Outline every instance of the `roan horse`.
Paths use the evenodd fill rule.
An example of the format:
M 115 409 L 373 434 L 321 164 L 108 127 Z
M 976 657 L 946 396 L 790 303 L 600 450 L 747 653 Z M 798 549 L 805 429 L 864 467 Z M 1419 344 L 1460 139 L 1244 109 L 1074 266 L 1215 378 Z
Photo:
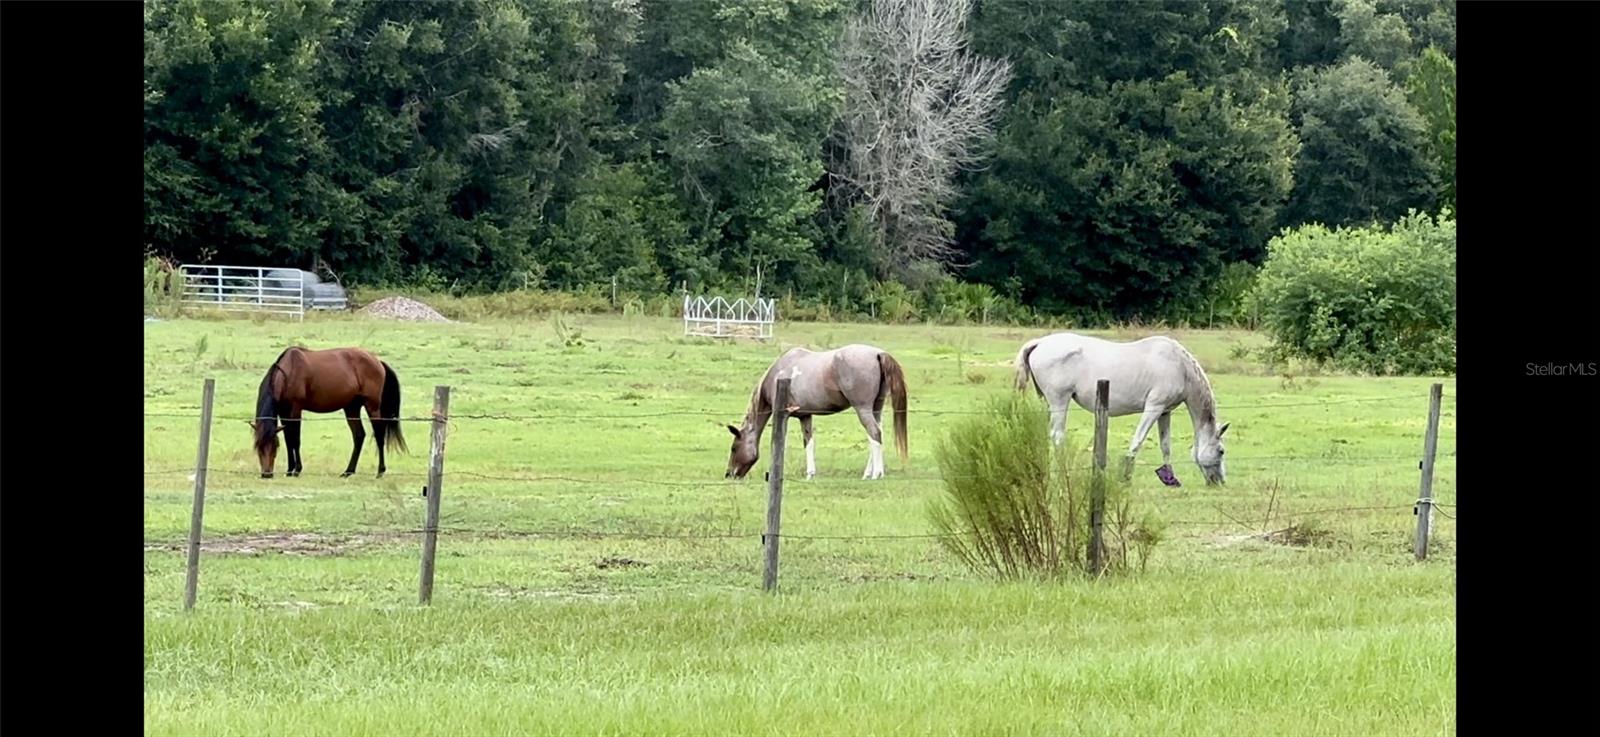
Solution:
M 1065 437 L 1066 415 L 1072 400 L 1092 412 L 1098 379 L 1109 380 L 1109 416 L 1122 416 L 1141 412 L 1141 419 L 1123 463 L 1123 477 L 1131 475 L 1134 458 L 1155 423 L 1159 428 L 1163 465 L 1156 473 L 1167 486 L 1180 486 L 1170 467 L 1170 412 L 1179 404 L 1187 405 L 1195 430 L 1194 460 L 1201 469 L 1208 485 L 1225 483 L 1223 436 L 1229 424 L 1217 428 L 1216 406 L 1208 379 L 1194 356 L 1174 340 L 1158 335 L 1124 344 L 1071 333 L 1057 333 L 1024 343 L 1016 358 L 1016 390 L 1025 391 L 1030 383 L 1051 407 L 1051 440 L 1059 446 Z
M 758 460 L 760 438 L 773 413 L 777 378 L 790 377 L 789 413 L 801 421 L 807 462 L 807 480 L 816 474 L 813 416 L 833 414 L 854 407 L 869 439 L 869 456 L 863 479 L 880 479 L 885 473 L 882 444 L 882 410 L 886 395 L 892 398 L 897 449 L 903 463 L 907 458 L 907 392 L 903 368 L 889 353 L 868 345 L 852 344 L 831 351 L 815 352 L 797 347 L 785 353 L 770 366 L 753 392 L 742 426 L 727 425 L 734 438 L 725 478 L 743 478 Z
M 262 478 L 272 478 L 278 445 L 277 434 L 281 431 L 286 437 L 289 459 L 286 476 L 299 476 L 303 466 L 300 450 L 301 415 L 304 411 L 327 413 L 343 410 L 349 423 L 354 445 L 347 469 L 341 477 L 354 475 L 365 437 L 359 413 L 364 406 L 371 421 L 379 455 L 378 478 L 386 472 L 385 448 L 407 451 L 399 423 L 401 391 L 394 369 L 365 350 L 354 348 L 318 350 L 290 347 L 284 351 L 268 370 L 259 388 L 255 420 L 250 422 Z

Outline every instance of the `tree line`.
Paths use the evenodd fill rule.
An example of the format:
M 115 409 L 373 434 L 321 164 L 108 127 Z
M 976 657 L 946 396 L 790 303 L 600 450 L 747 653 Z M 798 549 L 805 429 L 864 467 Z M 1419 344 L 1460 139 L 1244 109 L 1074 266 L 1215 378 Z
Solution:
M 1220 1 L 930 0 L 484 0 L 463 3 L 360 0 L 162 0 L 145 4 L 145 251 L 175 260 L 326 267 L 347 283 L 477 291 L 609 287 L 650 295 L 677 289 L 744 291 L 758 268 L 766 286 L 849 311 L 884 305 L 887 297 L 977 284 L 998 299 L 1059 315 L 1176 318 L 1240 301 L 1275 234 L 1306 222 L 1335 227 L 1397 222 L 1409 211 L 1454 211 L 1455 3 L 1435 0 Z

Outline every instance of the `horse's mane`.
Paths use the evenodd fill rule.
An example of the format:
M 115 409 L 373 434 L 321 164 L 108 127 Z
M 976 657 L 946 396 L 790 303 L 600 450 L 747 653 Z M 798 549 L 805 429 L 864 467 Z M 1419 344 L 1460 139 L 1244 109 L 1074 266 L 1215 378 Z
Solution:
M 255 435 L 254 444 L 258 451 L 263 451 L 271 447 L 276 443 L 277 425 L 276 403 L 272 383 L 273 375 L 283 373 L 280 365 L 284 358 L 295 346 L 284 350 L 274 361 L 267 371 L 259 387 L 254 422 Z
M 759 422 L 755 420 L 762 412 L 763 408 L 767 403 L 767 399 L 763 389 L 767 379 L 777 364 L 776 360 L 773 365 L 759 378 L 754 387 L 744 420 L 746 425 L 749 425 L 752 430 L 758 429 L 765 422 Z
M 1216 420 L 1216 404 L 1207 375 L 1195 357 L 1185 347 L 1173 341 L 1183 360 L 1191 394 L 1186 400 L 1195 408 L 1198 416 L 1203 423 L 1214 424 Z

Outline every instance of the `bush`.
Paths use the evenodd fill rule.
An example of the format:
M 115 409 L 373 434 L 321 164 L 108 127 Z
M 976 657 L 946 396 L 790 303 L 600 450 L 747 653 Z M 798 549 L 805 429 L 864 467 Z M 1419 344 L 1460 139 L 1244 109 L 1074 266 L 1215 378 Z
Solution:
M 870 289 L 868 301 L 875 309 L 874 315 L 880 321 L 892 324 L 914 322 L 922 310 L 921 301 L 917 292 L 912 291 L 899 282 L 887 281 L 877 283 Z
M 1225 266 L 1221 274 L 1206 293 L 1204 317 L 1196 313 L 1196 321 L 1208 328 L 1225 327 L 1239 327 L 1255 329 L 1258 323 L 1258 317 L 1253 310 L 1250 299 L 1259 271 L 1257 267 L 1247 262 L 1234 262 Z
M 935 280 L 931 280 L 920 292 L 928 321 L 950 325 L 981 324 L 1031 324 L 1036 322 L 1035 315 L 1027 308 L 1001 295 L 990 285 L 971 282 L 961 282 L 946 274 Z
M 929 516 L 945 548 L 973 570 L 1006 578 L 1055 577 L 1087 570 L 1087 544 L 1090 537 L 1090 477 L 1087 469 L 1073 469 L 1068 452 L 1052 452 L 1048 437 L 1046 412 L 1027 395 L 1007 391 L 988 402 L 988 412 L 977 414 L 958 424 L 939 444 L 938 459 L 944 482 L 944 496 L 929 505 Z M 1112 474 L 1107 476 L 1107 513 L 1103 530 L 1107 573 L 1128 570 L 1130 548 L 1139 555 L 1140 567 L 1161 539 L 1162 527 L 1150 517 L 1135 523 L 1135 510 L 1123 487 Z
M 170 314 L 176 311 L 179 305 L 179 296 L 180 286 L 178 272 L 173 264 L 157 257 L 146 255 L 144 262 L 144 311 L 146 315 Z
M 1380 374 L 1434 374 L 1455 372 L 1456 281 L 1455 222 L 1449 211 L 1436 218 L 1414 212 L 1390 228 L 1375 226 L 1330 230 L 1316 223 L 1285 232 L 1268 244 L 1269 256 L 1260 273 L 1251 301 L 1271 342 L 1266 355 L 1273 360 L 1299 359 L 1352 371 Z

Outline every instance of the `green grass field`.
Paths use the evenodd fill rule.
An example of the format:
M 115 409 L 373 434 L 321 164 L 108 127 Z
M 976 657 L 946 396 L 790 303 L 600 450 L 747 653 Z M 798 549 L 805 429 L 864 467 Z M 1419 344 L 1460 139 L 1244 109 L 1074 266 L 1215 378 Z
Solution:
M 1142 450 L 1131 493 L 1171 525 L 1143 574 L 1093 582 L 997 583 L 963 569 L 931 538 L 925 506 L 941 492 L 933 449 L 943 430 L 1010 385 L 1016 348 L 1045 331 L 999 328 L 781 323 L 774 344 L 686 341 L 676 320 L 615 316 L 567 317 L 582 338 L 563 340 L 550 319 L 419 325 L 320 315 L 305 321 L 182 319 L 145 325 L 145 722 L 148 735 L 377 735 L 668 734 L 1430 735 L 1454 733 L 1454 381 L 1446 381 L 1435 495 L 1444 505 L 1428 562 L 1412 562 L 1411 541 L 1429 379 L 1276 374 L 1233 350 L 1262 342 L 1252 333 L 1175 331 L 1208 369 L 1228 431 L 1228 485 L 1207 489 L 1190 458 L 1187 413 L 1174 413 L 1174 466 L 1185 487 L 1168 490 L 1152 474 L 1161 459 L 1154 434 Z M 889 349 L 905 364 L 910 390 L 910 464 L 889 453 L 885 480 L 861 481 L 867 439 L 852 414 L 817 419 L 819 478 L 807 483 L 798 441 L 788 456 L 780 596 L 759 591 L 766 494 L 758 471 L 744 483 L 723 480 L 730 435 L 762 370 L 788 346 L 832 347 L 855 341 Z M 379 481 L 370 440 L 356 477 L 340 479 L 351 445 L 342 416 L 317 416 L 305 425 L 303 477 L 260 480 L 245 424 L 264 370 L 293 342 L 316 348 L 359 344 L 393 364 L 404 386 L 404 415 L 428 416 L 435 384 L 453 387 L 434 605 L 416 606 L 428 423 L 407 423 L 410 448 Z M 199 602 L 192 614 L 180 610 L 202 378 L 217 379 Z M 1068 441 L 1080 454 L 1090 439 L 1092 415 L 1073 410 Z M 1111 420 L 1112 458 L 1125 449 L 1137 417 Z

